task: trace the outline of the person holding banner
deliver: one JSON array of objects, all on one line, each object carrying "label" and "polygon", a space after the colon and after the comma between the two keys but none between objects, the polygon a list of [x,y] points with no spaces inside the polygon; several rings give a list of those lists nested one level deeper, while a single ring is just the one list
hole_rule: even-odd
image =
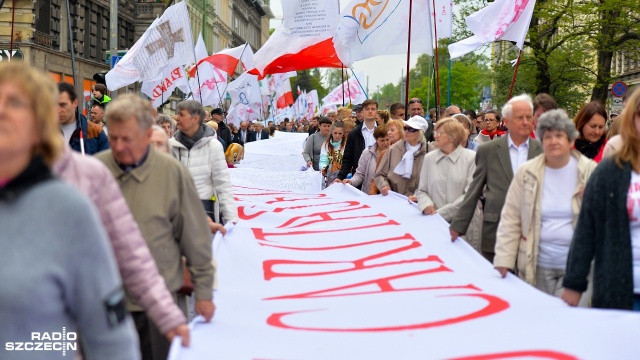
[{"label": "person holding banner", "polygon": [[389,138],[387,132],[387,126],[384,124],[376,127],[374,134],[374,138],[376,139],[376,143],[365,150],[360,158],[356,172],[351,179],[345,179],[342,184],[350,184],[355,187],[361,187],[363,192],[368,193],[369,187],[364,185],[372,183],[380,154],[387,150],[389,146]]},{"label": "person holding banner", "polygon": [[[508,190],[496,236],[494,265],[503,278],[510,271],[515,271],[520,278],[549,295],[560,296],[569,250],[582,203],[582,192],[597,164],[572,148],[578,133],[573,123],[564,110],[551,110],[540,116],[537,129],[537,138],[541,139],[544,153],[523,164],[517,172]],[[584,296],[582,306],[588,306],[588,298]]]},{"label": "person holding banner", "polygon": [[319,167],[322,173],[327,178],[326,185],[328,186],[336,179],[341,166],[347,136],[343,122],[336,121],[331,126],[330,131],[330,135],[322,145],[320,154]]},{"label": "person holding banner", "polygon": [[403,121],[404,125],[404,140],[398,142],[389,148],[383,157],[374,177],[375,184],[383,196],[387,196],[390,190],[408,197],[413,196],[418,187],[420,175],[426,150],[426,142],[424,142],[424,133],[428,130],[429,125],[425,119],[420,116],[414,116],[407,121]]},{"label": "person holding banner", "polygon": [[636,91],[629,99],[625,109],[619,117],[622,142],[621,148],[614,156],[604,159],[595,170],[586,187],[581,210],[567,262],[567,268],[563,283],[564,290],[562,297],[564,301],[573,306],[578,304],[588,284],[587,278],[592,262],[594,276],[592,306],[596,308],[625,309],[640,311],[640,91]]},{"label": "person holding banner", "polygon": [[307,137],[303,153],[303,157],[309,168],[313,167],[314,171],[321,171],[319,164],[322,146],[329,137],[331,131],[332,121],[325,117],[320,117],[318,122],[319,126],[319,131],[311,136]]},{"label": "person holding banner", "polygon": [[434,135],[436,150],[426,154],[421,170],[419,185],[416,194],[418,205],[423,214],[428,215],[440,214],[446,221],[450,222],[464,199],[465,193],[471,182],[475,167],[475,152],[460,146],[462,141],[468,136],[462,126],[454,118],[446,118],[436,122]]}]

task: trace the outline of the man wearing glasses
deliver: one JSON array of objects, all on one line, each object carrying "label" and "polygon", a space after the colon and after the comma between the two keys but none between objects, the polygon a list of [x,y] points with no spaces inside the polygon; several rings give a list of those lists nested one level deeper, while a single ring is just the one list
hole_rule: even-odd
[{"label": "man wearing glasses", "polygon": [[[425,115],[422,100],[418,98],[410,98],[409,105],[408,109],[410,118],[417,115],[423,117],[423,119]],[[427,141],[434,141],[434,127],[433,123],[434,119],[429,120],[431,121],[427,121],[429,125],[428,129],[425,133],[425,137]]]},{"label": "man wearing glasses", "polygon": [[489,261],[493,263],[495,252],[496,234],[501,212],[505,202],[506,194],[514,175],[523,163],[542,153],[542,146],[540,142],[529,137],[533,126],[533,102],[529,95],[523,94],[508,101],[503,108],[502,112],[505,124],[510,130],[505,136],[478,147],[475,161],[476,167],[471,184],[465,195],[464,201],[451,222],[450,231],[452,242],[467,232],[479,200],[482,202],[483,214],[481,246],[481,253]]}]

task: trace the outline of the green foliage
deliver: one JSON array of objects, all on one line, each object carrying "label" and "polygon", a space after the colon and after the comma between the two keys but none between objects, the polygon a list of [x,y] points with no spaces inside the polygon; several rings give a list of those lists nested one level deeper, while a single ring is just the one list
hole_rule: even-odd
[{"label": "green foliage", "polygon": [[316,68],[317,69],[305,70],[297,71],[297,77],[290,78],[292,91],[295,99],[298,97],[297,92],[297,88],[299,87],[301,91],[308,91],[317,90],[319,99],[324,98],[328,93],[327,89],[323,86],[322,81],[322,77],[320,71]]}]

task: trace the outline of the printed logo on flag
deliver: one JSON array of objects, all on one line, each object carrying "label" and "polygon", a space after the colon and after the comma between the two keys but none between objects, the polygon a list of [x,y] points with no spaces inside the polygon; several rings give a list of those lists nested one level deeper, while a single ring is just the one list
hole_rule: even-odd
[{"label": "printed logo on flag", "polygon": [[53,351],[62,352],[62,356],[66,356],[67,351],[77,351],[77,332],[67,332],[66,327],[62,327],[62,331],[58,332],[31,332],[31,336],[29,341],[21,341],[5,342],[5,351]]},{"label": "printed logo on flag", "polygon": [[381,1],[373,0],[367,0],[363,3],[356,4],[351,11],[352,16],[360,25],[357,34],[358,40],[362,43],[374,32],[393,14],[403,0],[385,0]]}]

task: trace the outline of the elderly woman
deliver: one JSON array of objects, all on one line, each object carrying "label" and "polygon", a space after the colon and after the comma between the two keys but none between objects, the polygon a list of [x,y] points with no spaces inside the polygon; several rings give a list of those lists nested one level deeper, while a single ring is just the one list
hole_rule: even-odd
[{"label": "elderly woman", "polygon": [[623,309],[640,311],[640,113],[640,91],[636,91],[628,100],[625,110],[620,116],[620,133],[623,141],[620,149],[612,158],[605,158],[595,170],[584,192],[583,202],[567,263],[567,269],[563,284],[565,289],[562,298],[570,305],[574,306],[580,302],[581,294],[588,286],[587,276],[593,261],[593,291],[592,306],[596,308]]},{"label": "elderly woman", "polygon": [[516,174],[507,193],[505,202],[497,232],[494,265],[503,277],[511,270],[515,270],[520,278],[547,294],[561,296],[563,278],[565,274],[567,259],[582,202],[582,192],[596,166],[594,162],[572,149],[578,134],[573,123],[564,110],[551,110],[540,116],[536,135],[542,142],[544,153],[522,165]]},{"label": "elderly woman", "polygon": [[461,114],[455,114],[451,116],[463,126],[466,135],[460,144],[463,147],[470,150],[477,151],[478,143],[474,142],[470,137],[474,128],[473,124],[470,119],[470,118],[465,115]]},{"label": "elderly woman", "polygon": [[463,200],[468,186],[472,180],[475,169],[475,152],[461,147],[462,140],[467,138],[466,130],[455,120],[451,118],[445,118],[436,123],[434,136],[437,149],[425,155],[420,176],[419,186],[416,193],[419,209],[426,215],[440,214],[447,222],[451,222]]},{"label": "elderly woman", "polygon": [[595,101],[587,104],[580,109],[574,119],[575,125],[579,133],[579,137],[575,142],[575,148],[589,158],[597,162],[602,160],[603,154],[607,141],[605,129],[605,124],[608,116],[604,107],[600,102]]},{"label": "elderly woman", "polygon": [[330,134],[321,147],[319,163],[319,167],[322,173],[327,179],[326,185],[329,186],[336,178],[342,164],[342,159],[345,147],[347,136],[344,123],[340,121],[335,121],[330,128]]},{"label": "elderly woman", "polygon": [[[0,282],[3,286],[0,297],[0,343],[31,340],[33,331],[52,333],[67,328],[67,335],[82,333],[82,345],[87,358],[139,359],[135,332],[131,319],[124,311],[122,285],[108,240],[95,209],[80,192],[53,177],[50,168],[62,151],[62,143],[57,116],[58,90],[49,76],[18,62],[0,63],[0,246],[5,254],[0,269]],[[35,351],[29,353],[29,359],[50,359],[50,352]]]},{"label": "elderly woman", "polygon": [[[350,184],[356,187],[365,184],[371,184],[374,176],[378,158],[381,152],[385,151],[389,146],[387,131],[387,126],[383,124],[377,126],[374,131],[373,135],[376,141],[376,143],[365,149],[360,158],[358,164],[356,171],[352,178],[343,180],[343,184]],[[362,191],[368,193],[370,187],[366,186],[362,186]]]},{"label": "elderly woman", "polygon": [[157,116],[156,123],[157,125],[162,127],[165,131],[168,137],[170,138],[172,137],[175,130],[176,125],[175,122],[169,115],[165,114],[160,114]]},{"label": "elderly woman", "polygon": [[426,120],[420,116],[415,116],[406,121],[402,121],[404,124],[404,139],[389,147],[382,158],[381,162],[377,169],[373,180],[383,196],[387,196],[390,190],[404,195],[408,197],[413,195],[418,186],[423,160],[426,153],[426,144],[424,141],[424,133],[428,128],[428,124]]}]

